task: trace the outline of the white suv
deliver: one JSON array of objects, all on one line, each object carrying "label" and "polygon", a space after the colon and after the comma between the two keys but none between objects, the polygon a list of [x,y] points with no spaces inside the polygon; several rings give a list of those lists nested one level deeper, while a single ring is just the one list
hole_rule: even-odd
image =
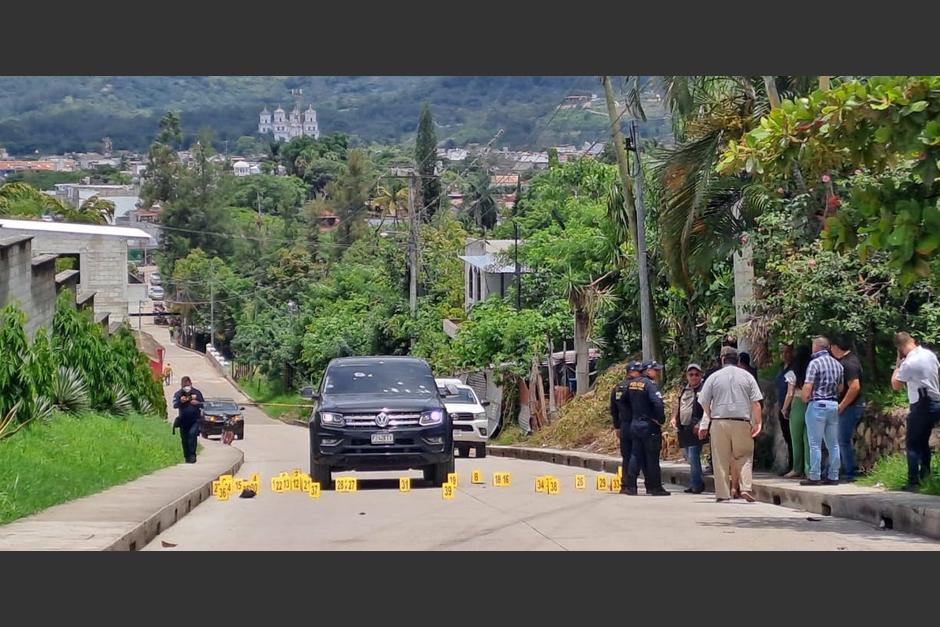
[{"label": "white suv", "polygon": [[458,379],[434,379],[438,388],[446,409],[451,416],[454,429],[454,444],[456,451],[460,457],[470,457],[470,450],[474,451],[477,458],[486,457],[486,443],[488,439],[488,420],[485,407],[489,405],[488,401],[480,402],[473,389]]}]

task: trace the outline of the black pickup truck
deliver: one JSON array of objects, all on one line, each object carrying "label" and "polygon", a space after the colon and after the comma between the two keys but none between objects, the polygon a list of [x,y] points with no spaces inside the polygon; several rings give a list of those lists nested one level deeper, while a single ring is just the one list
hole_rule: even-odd
[{"label": "black pickup truck", "polygon": [[309,424],[310,446],[310,476],[325,489],[332,488],[332,471],[377,471],[422,469],[425,479],[438,486],[446,482],[448,473],[454,472],[453,425],[441,399],[430,368],[423,360],[406,357],[348,357],[335,359],[327,365],[318,393],[311,388],[304,389],[304,396],[316,401]]}]

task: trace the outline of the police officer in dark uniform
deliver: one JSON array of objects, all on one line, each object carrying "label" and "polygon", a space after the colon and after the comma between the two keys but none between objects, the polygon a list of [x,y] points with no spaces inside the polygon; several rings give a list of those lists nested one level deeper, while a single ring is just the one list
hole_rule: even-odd
[{"label": "police officer in dark uniform", "polygon": [[[629,383],[641,375],[642,364],[637,361],[631,361],[627,366],[627,377],[612,388],[610,398],[610,411],[614,427],[618,436],[622,458],[622,470],[626,473],[631,459],[632,437],[630,430],[632,416],[627,394]],[[624,495],[629,493],[622,484],[619,492]]]},{"label": "police officer in dark uniform", "polygon": [[655,376],[663,367],[655,362],[645,362],[641,367],[643,374],[628,383],[627,396],[632,417],[630,432],[632,437],[630,462],[624,482],[624,493],[632,495],[637,495],[637,480],[639,472],[643,470],[646,494],[653,496],[670,496],[669,492],[664,489],[662,485],[659,459],[662,439],[661,430],[665,417],[662,397],[657,385],[646,375],[652,370]]}]

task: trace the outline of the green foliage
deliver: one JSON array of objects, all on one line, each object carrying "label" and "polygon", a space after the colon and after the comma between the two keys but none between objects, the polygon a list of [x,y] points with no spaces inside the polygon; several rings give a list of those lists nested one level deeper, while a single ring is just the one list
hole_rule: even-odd
[{"label": "green foliage", "polygon": [[[907,472],[908,472],[906,455],[901,453],[884,457],[876,461],[874,466],[869,474],[859,480],[860,485],[874,486],[879,484],[889,490],[899,490],[907,484]],[[934,470],[921,487],[920,494],[940,496],[940,473],[934,464]]]},{"label": "green foliage", "polygon": [[28,341],[25,331],[25,314],[15,305],[9,304],[0,311],[0,376],[0,418],[5,418],[12,409],[17,406],[17,420],[24,421],[32,419],[35,400],[35,390],[30,374],[31,369],[29,365],[30,358]]},{"label": "green foliage", "polygon": [[77,416],[57,415],[50,421],[34,423],[11,438],[0,440],[0,525],[54,505],[69,501],[119,485],[179,462],[179,437],[173,435],[164,421],[138,415],[130,415],[123,421],[98,413],[83,413]]},{"label": "green foliage", "polygon": [[438,159],[437,154],[437,139],[430,107],[426,101],[422,106],[418,126],[415,153],[416,172],[420,176],[419,183],[420,194],[418,200],[422,218],[426,221],[432,220],[441,205],[442,191],[440,180],[435,176],[435,172]]},{"label": "green foliage", "polygon": [[851,191],[850,210],[842,212],[837,198],[829,203],[827,243],[842,250],[858,247],[864,256],[874,250],[887,250],[906,284],[930,274],[929,260],[935,257],[939,246],[940,212],[937,199],[940,165],[940,76],[894,76],[849,80],[828,91],[818,91],[798,100],[784,101],[739,142],[730,143],[718,168],[726,173],[745,170],[773,180],[790,178],[795,163],[810,182],[857,171],[868,174]]},{"label": "green foliage", "polygon": [[[48,215],[72,222],[100,224],[108,223],[108,215],[107,206],[94,198],[85,202],[81,208],[77,210],[53,197],[42,193],[25,182],[10,182],[0,186],[0,215],[12,216],[21,219],[35,219]],[[111,207],[111,215],[113,215],[113,203],[106,201]]]},{"label": "green foliage", "polygon": [[90,404],[88,391],[79,371],[74,368],[61,366],[56,370],[52,383],[52,388],[50,397],[57,409],[64,412],[75,413],[88,409]]}]

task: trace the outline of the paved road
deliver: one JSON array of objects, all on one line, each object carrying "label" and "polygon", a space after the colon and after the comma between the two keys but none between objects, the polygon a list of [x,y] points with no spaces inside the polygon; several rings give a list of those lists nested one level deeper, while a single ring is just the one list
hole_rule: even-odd
[{"label": "paved road", "polygon": [[[238,476],[248,477],[253,471],[262,475],[262,492],[257,498],[205,502],[150,543],[144,550],[332,550],[341,549],[398,550],[575,550],[646,549],[733,550],[939,550],[940,542],[892,531],[882,531],[857,521],[821,516],[762,503],[715,503],[712,496],[675,493],[670,497],[633,497],[594,491],[594,472],[551,464],[492,457],[457,461],[459,485],[455,499],[444,502],[440,489],[431,487],[416,473],[347,473],[360,478],[360,491],[348,495],[326,491],[318,501],[300,493],[275,494],[270,491],[269,477],[296,468],[308,470],[307,430],[268,419],[258,410],[248,407],[245,440],[234,443],[245,451],[245,462]],[[236,390],[213,371],[203,358],[171,346],[164,328],[144,325],[165,344],[176,375],[189,374],[206,395],[240,396]],[[548,473],[561,479],[560,495],[535,494],[534,477]],[[494,471],[510,471],[514,485],[508,488],[493,488],[490,477]],[[399,493],[397,478],[406,474],[414,478],[412,492]],[[470,485],[472,469],[484,471],[488,485]],[[588,489],[576,491],[574,476],[580,471],[588,476]],[[165,549],[161,540],[177,545]]]}]

